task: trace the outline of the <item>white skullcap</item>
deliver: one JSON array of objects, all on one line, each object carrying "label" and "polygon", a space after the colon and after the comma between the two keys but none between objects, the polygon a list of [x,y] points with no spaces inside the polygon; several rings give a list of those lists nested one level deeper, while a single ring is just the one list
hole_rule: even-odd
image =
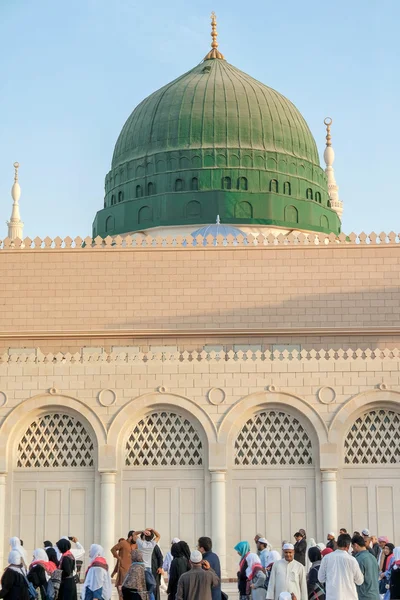
[{"label": "white skullcap", "polygon": [[281,592],[279,596],[279,600],[291,600],[292,596],[291,597],[291,593],[287,592]]},{"label": "white skullcap", "polygon": [[265,538],[259,538],[258,541],[258,543],[265,544],[265,545],[269,545],[269,543],[267,539]]},{"label": "white skullcap", "polygon": [[362,531],[362,535],[367,536],[371,535],[370,534],[369,530],[367,529],[363,529]]},{"label": "white skullcap", "polygon": [[335,533],[333,532],[329,532],[328,535],[335,537]]},{"label": "white skullcap", "polygon": [[192,551],[190,555],[190,561],[195,564],[196,564],[200,563],[203,559],[201,552],[197,550],[193,551]]},{"label": "white skullcap", "polygon": [[180,539],[176,537],[174,537],[171,542],[171,545],[177,543],[181,542],[180,541]]},{"label": "white skullcap", "polygon": [[285,543],[283,546],[283,550],[294,550],[294,545],[290,543]]}]

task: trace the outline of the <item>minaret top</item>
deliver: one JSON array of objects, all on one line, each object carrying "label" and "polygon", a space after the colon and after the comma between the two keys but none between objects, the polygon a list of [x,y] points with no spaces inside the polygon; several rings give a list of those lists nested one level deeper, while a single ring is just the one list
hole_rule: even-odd
[{"label": "minaret top", "polygon": [[19,163],[15,161],[14,165],[14,182],[11,190],[11,194],[13,201],[12,211],[10,221],[7,222],[8,228],[8,237],[12,240],[18,238],[22,240],[23,238],[23,223],[20,217],[19,205],[19,201],[21,194],[21,190],[18,179],[18,175]]},{"label": "minaret top", "polygon": [[330,207],[336,212],[340,219],[341,219],[343,211],[343,202],[339,200],[338,187],[335,178],[333,166],[335,158],[335,154],[332,146],[331,127],[333,120],[331,117],[327,117],[323,120],[326,127],[326,147],[324,153],[324,159],[326,166],[325,172],[327,176],[328,184],[328,191],[330,199]]},{"label": "minaret top", "polygon": [[218,51],[218,46],[217,37],[218,35],[216,27],[217,27],[216,15],[214,11],[211,14],[211,29],[212,27],[211,34],[212,40],[211,47],[211,51],[205,56],[204,60],[215,59],[224,59],[223,54]]}]

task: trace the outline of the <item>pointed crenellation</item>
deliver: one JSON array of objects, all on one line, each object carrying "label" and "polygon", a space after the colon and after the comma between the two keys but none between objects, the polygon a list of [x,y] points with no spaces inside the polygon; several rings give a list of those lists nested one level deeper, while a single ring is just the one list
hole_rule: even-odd
[{"label": "pointed crenellation", "polygon": [[20,196],[21,194],[21,190],[18,179],[18,175],[19,163],[15,162],[13,166],[15,170],[14,179],[14,183],[11,190],[11,194],[13,201],[11,217],[7,223],[8,227],[8,237],[10,240],[14,240],[18,238],[21,240],[23,239],[23,223],[20,216],[19,203]]},{"label": "pointed crenellation", "polygon": [[333,166],[335,155],[332,145],[331,133],[330,131],[333,120],[328,116],[324,121],[327,133],[326,138],[326,147],[324,153],[324,158],[326,166],[325,172],[327,176],[328,184],[328,191],[330,199],[330,207],[336,212],[340,219],[342,218],[343,210],[343,202],[339,198],[338,192],[339,188],[336,182],[334,172]]}]

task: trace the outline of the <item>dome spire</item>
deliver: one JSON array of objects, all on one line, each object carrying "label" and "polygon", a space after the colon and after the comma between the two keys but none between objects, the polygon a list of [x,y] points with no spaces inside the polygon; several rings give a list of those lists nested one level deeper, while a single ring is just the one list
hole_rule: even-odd
[{"label": "dome spire", "polygon": [[204,60],[215,59],[224,59],[223,54],[218,51],[218,46],[217,37],[218,35],[216,27],[217,27],[216,15],[214,11],[211,14],[211,27],[212,29],[211,34],[212,40],[211,47],[211,51],[205,56]]},{"label": "dome spire", "polygon": [[19,205],[19,201],[21,193],[21,189],[18,180],[18,175],[19,163],[15,161],[14,166],[15,171],[14,176],[14,183],[11,190],[11,194],[13,201],[12,211],[10,221],[7,222],[8,228],[8,237],[12,240],[18,238],[22,240],[23,238],[23,227],[24,225],[20,217]]},{"label": "dome spire", "polygon": [[328,191],[330,199],[330,206],[337,214],[340,219],[341,219],[343,211],[343,202],[339,200],[339,196],[338,192],[339,188],[336,182],[334,172],[333,166],[335,155],[332,145],[331,131],[331,127],[333,120],[329,117],[325,117],[324,122],[327,131],[326,140],[326,147],[324,153],[324,158],[326,166],[325,172],[327,176],[328,184]]}]

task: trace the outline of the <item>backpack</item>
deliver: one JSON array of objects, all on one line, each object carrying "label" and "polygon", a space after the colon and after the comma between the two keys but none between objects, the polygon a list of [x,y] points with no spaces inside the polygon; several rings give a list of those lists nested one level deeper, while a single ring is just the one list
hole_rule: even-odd
[{"label": "backpack", "polygon": [[38,593],[33,585],[27,578],[24,574],[23,576],[24,578],[28,588],[28,591],[30,600],[37,600],[38,598]]},{"label": "backpack", "polygon": [[62,570],[56,568],[51,575],[47,583],[47,587],[46,600],[57,600],[61,583],[62,574]]}]

